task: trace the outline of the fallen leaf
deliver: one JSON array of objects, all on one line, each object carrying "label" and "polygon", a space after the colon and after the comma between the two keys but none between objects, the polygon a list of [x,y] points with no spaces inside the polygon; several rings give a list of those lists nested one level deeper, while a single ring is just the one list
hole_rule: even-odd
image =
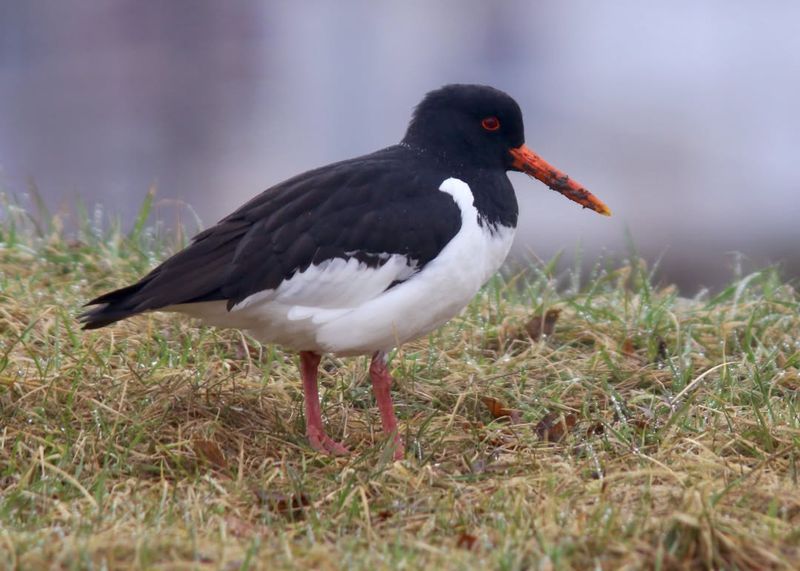
[{"label": "fallen leaf", "polygon": [[456,547],[468,550],[472,550],[474,548],[478,538],[474,535],[465,532],[461,532],[457,538]]},{"label": "fallen leaf", "polygon": [[633,340],[630,338],[626,338],[623,343],[621,350],[624,355],[631,357],[635,356],[636,350]]},{"label": "fallen leaf", "polygon": [[223,453],[216,442],[211,440],[199,439],[194,439],[192,443],[195,454],[200,458],[221,469],[227,469],[228,466]]},{"label": "fallen leaf", "polygon": [[576,425],[578,420],[576,414],[568,413],[563,415],[558,412],[550,412],[543,417],[535,427],[535,431],[541,440],[552,442],[560,442]]},{"label": "fallen leaf", "polygon": [[261,503],[271,511],[287,515],[293,518],[303,516],[303,508],[310,506],[310,500],[304,493],[287,495],[280,492],[274,492],[263,490],[256,490],[255,493]]},{"label": "fallen leaf", "polygon": [[511,411],[505,407],[505,405],[498,400],[491,397],[482,396],[481,400],[487,407],[490,412],[494,418],[506,417],[511,415]]},{"label": "fallen leaf", "polygon": [[508,419],[513,423],[519,422],[520,418],[520,413],[516,410],[508,408],[500,401],[491,397],[481,396],[481,400],[486,406],[494,419]]},{"label": "fallen leaf", "polygon": [[561,311],[560,309],[550,309],[545,312],[544,316],[540,315],[535,315],[529,320],[525,326],[526,331],[533,341],[537,341],[543,337],[549,337],[553,332]]}]

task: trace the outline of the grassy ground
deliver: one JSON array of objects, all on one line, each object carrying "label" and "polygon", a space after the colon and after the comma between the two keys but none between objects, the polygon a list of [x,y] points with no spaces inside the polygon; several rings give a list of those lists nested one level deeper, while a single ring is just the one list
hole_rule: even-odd
[{"label": "grassy ground", "polygon": [[[366,359],[326,360],[321,391],[329,432],[356,450],[352,458],[324,458],[309,449],[303,435],[302,398],[294,356],[273,347],[263,348],[239,332],[202,329],[185,319],[159,313],[140,317],[97,332],[81,333],[74,318],[87,298],[139,276],[171,247],[138,221],[132,236],[98,232],[86,223],[79,240],[61,240],[57,225],[35,228],[6,204],[6,220],[0,227],[0,568],[325,569],[755,569],[800,567],[800,494],[798,488],[800,321],[798,293],[771,269],[740,278],[718,295],[683,300],[670,287],[655,287],[642,262],[636,261],[584,277],[559,280],[543,265],[530,278],[493,282],[461,316],[430,337],[404,347],[393,356],[396,407],[410,449],[404,461],[391,462],[366,376]],[[542,337],[530,318],[552,309],[546,328],[555,327]]]}]

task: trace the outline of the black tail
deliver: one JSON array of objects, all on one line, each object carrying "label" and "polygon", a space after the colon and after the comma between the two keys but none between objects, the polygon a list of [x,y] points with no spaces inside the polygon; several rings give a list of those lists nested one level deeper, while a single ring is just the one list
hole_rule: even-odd
[{"label": "black tail", "polygon": [[217,274],[213,271],[203,272],[203,263],[199,267],[180,263],[191,253],[191,249],[187,249],[174,256],[156,268],[136,283],[107,293],[89,301],[85,306],[98,306],[82,313],[77,317],[86,330],[101,328],[120,320],[148,311],[153,311],[176,305],[225,299],[220,293]]},{"label": "black tail", "polygon": [[143,312],[157,310],[176,305],[228,299],[222,291],[229,270],[228,266],[233,258],[240,240],[252,228],[249,221],[235,219],[227,220],[195,236],[191,245],[166,260],[136,283],[102,295],[88,302],[85,306],[97,306],[82,313],[78,318],[83,324],[83,329],[97,329]]},{"label": "black tail", "polygon": [[135,284],[102,295],[88,302],[85,306],[99,306],[88,310],[79,315],[78,319],[83,325],[83,329],[87,330],[101,328],[120,320],[127,318],[147,310],[148,308],[142,306],[141,301],[137,295],[147,282],[141,281]]}]

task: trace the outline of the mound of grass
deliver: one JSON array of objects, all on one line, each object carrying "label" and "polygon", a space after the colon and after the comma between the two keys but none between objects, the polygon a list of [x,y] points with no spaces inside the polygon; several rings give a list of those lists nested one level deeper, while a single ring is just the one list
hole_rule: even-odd
[{"label": "mound of grass", "polygon": [[408,345],[393,355],[396,407],[408,444],[407,459],[394,463],[384,441],[367,376],[367,359],[327,359],[321,379],[322,402],[330,433],[356,450],[350,458],[328,458],[312,452],[304,439],[302,396],[294,355],[258,344],[239,332],[207,329],[181,317],[153,313],[87,334],[74,321],[82,303],[98,293],[133,280],[176,246],[145,226],[146,210],[129,236],[83,224],[78,240],[63,240],[56,224],[36,224],[8,205],[0,229],[0,568],[186,569],[705,569],[800,568],[800,497],[796,464],[800,434],[797,391],[800,386],[800,295],[772,269],[741,277],[717,295],[684,300],[671,287],[658,287],[640,259],[597,270],[581,284],[542,265],[526,276],[492,281],[461,316],[430,337]]}]

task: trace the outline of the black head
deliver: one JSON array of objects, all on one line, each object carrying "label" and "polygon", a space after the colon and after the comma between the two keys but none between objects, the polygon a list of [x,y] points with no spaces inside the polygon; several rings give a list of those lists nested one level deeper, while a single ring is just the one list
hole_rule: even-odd
[{"label": "black head", "polygon": [[515,170],[531,175],[576,202],[601,214],[610,215],[609,208],[574,180],[549,164],[524,145],[524,129],[521,110],[513,98],[501,91],[488,86],[460,84],[452,84],[428,93],[415,110],[403,142],[432,154],[452,168],[455,174],[470,168],[487,169]]},{"label": "black head", "polygon": [[452,164],[466,164],[476,167],[510,169],[514,158],[509,153],[510,149],[520,147],[524,142],[524,130],[521,110],[513,98],[501,91],[488,86],[478,85],[452,84],[428,93],[416,108],[404,139],[404,143],[432,152]]}]

